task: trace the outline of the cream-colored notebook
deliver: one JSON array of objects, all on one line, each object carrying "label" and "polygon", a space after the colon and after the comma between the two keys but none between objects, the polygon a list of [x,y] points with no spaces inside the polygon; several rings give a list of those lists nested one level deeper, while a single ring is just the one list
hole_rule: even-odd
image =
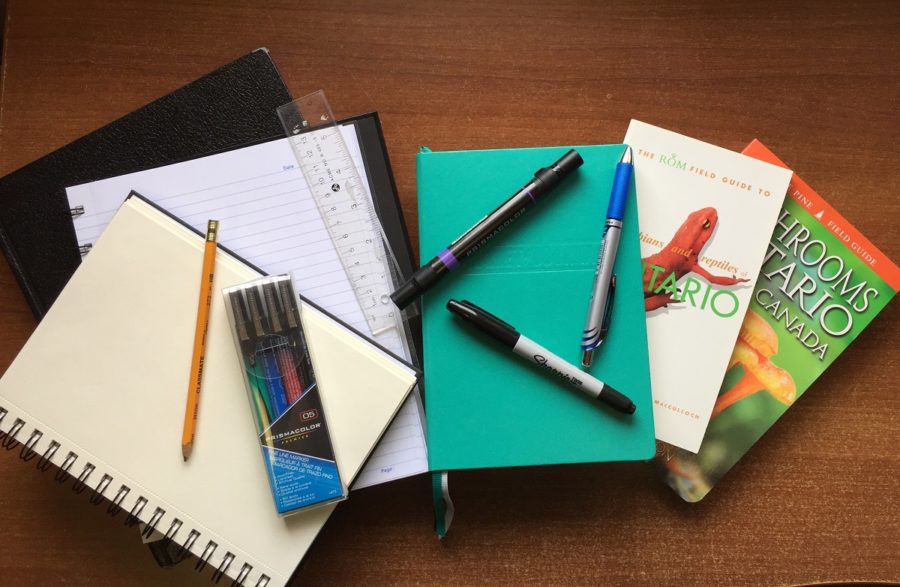
[{"label": "cream-colored notebook", "polygon": [[[196,438],[190,461],[182,460],[180,443],[191,358],[203,243],[203,238],[137,196],[129,197],[0,382],[0,442],[35,456],[28,463],[45,469],[47,461],[66,469],[74,479],[110,500],[119,500],[124,516],[131,512],[180,544],[189,543],[192,554],[208,557],[209,565],[249,586],[284,585],[335,507],[327,506],[283,518],[276,515],[222,295],[213,295]],[[301,303],[301,314],[342,478],[351,481],[419,377],[416,371],[312,306]],[[259,277],[259,272],[220,250],[216,260],[215,291]]]}]

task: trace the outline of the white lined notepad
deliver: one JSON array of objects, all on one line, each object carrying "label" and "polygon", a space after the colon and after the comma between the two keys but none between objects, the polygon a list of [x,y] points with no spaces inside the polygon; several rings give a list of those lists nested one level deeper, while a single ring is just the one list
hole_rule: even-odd
[{"label": "white lined notepad", "polygon": [[[210,217],[221,221],[220,244],[270,274],[291,274],[296,291],[401,357],[409,359],[411,355],[402,336],[392,331],[375,336],[370,331],[337,253],[287,140],[282,139],[197,159],[67,188],[70,208],[82,207],[85,213],[73,219],[79,246],[95,243],[130,190],[138,192],[195,228],[202,228]],[[412,394],[379,444],[354,486],[364,487],[427,471],[427,464],[421,398]],[[368,183],[354,126],[346,125],[341,128],[370,200]]]}]

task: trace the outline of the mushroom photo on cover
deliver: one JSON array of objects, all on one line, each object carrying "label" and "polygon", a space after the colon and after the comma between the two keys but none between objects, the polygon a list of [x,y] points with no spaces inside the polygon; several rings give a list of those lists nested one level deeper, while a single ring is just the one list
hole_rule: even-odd
[{"label": "mushroom photo on cover", "polygon": [[796,398],[796,386],[791,374],[774,363],[769,359],[778,352],[778,337],[770,325],[763,318],[753,311],[748,311],[740,329],[737,341],[728,365],[729,370],[739,364],[743,369],[745,374],[731,388],[721,390],[710,419],[715,418],[723,411],[740,400],[765,390],[771,397],[790,407]]}]

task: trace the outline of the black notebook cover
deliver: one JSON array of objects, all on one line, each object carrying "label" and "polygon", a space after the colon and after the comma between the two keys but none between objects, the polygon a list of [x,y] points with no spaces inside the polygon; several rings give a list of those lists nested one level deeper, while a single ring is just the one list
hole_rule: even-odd
[{"label": "black notebook cover", "polygon": [[36,317],[41,319],[80,263],[80,256],[65,192],[66,187],[189,159],[283,135],[276,108],[293,100],[267,52],[259,49],[43,157],[0,179],[0,245]]}]

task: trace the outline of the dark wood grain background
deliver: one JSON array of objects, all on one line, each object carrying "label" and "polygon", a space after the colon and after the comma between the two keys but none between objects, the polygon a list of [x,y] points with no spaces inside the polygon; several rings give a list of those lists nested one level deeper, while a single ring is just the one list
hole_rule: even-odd
[{"label": "dark wood grain background", "polygon": [[[420,145],[456,149],[620,142],[632,117],[737,150],[758,136],[894,260],[900,260],[900,116],[900,2],[685,3],[681,2],[472,1],[448,2],[121,0],[115,2],[10,0],[7,5],[0,119],[0,174],[5,174],[255,48],[268,46],[291,91],[298,96],[324,87],[337,115],[379,111],[411,234],[417,233],[414,155]],[[894,302],[707,498],[697,505],[683,503],[642,463],[461,472],[451,480],[458,516],[450,535],[441,543],[431,533],[430,484],[424,476],[361,491],[339,507],[297,574],[297,584],[339,583],[680,584],[788,584],[845,580],[900,581],[900,423],[898,305]],[[0,453],[0,584],[206,584],[210,575],[196,576],[187,568],[159,571],[133,529],[96,511],[86,499],[21,465],[15,453]],[[5,370],[36,325],[6,263],[0,262],[0,370]]]}]

